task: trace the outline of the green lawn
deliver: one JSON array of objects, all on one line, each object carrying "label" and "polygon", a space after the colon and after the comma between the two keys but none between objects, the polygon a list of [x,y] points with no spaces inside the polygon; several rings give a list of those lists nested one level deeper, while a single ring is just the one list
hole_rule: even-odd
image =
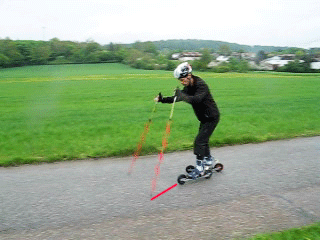
[{"label": "green lawn", "polygon": [[299,228],[295,228],[286,230],[281,232],[272,233],[264,234],[259,234],[249,239],[252,240],[320,240],[320,223],[316,223],[311,225]]},{"label": "green lawn", "polygon": [[[172,77],[172,72],[139,70],[120,64],[90,64],[83,65],[39,66],[4,69],[0,69],[0,166],[5,166],[42,161],[47,162],[80,158],[130,155],[135,151],[145,124],[149,117],[154,105],[153,99],[160,91],[165,95],[171,95],[179,83]],[[245,74],[235,73],[194,73],[207,81],[221,112],[221,120],[211,140],[211,146],[266,141],[276,139],[320,135],[320,74],[249,73]],[[193,140],[198,128],[198,123],[190,105],[182,102],[176,104],[168,147],[169,151],[188,149],[192,148]],[[160,149],[166,122],[170,113],[171,105],[158,104],[149,133],[143,148],[143,154],[156,152]]]}]

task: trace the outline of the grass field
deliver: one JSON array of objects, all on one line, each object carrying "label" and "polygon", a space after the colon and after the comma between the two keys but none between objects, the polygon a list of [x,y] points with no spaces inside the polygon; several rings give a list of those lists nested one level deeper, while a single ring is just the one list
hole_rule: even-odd
[{"label": "grass field", "polygon": [[[171,95],[179,83],[173,78],[171,72],[138,70],[119,64],[94,64],[86,65],[37,66],[6,69],[0,69],[0,166],[6,166],[38,162],[47,162],[94,157],[119,156],[130,155],[135,151],[145,124],[149,117],[154,105],[153,99],[160,91],[165,95]],[[194,73],[207,81],[221,112],[221,120],[211,140],[211,146],[219,146],[229,144],[238,144],[304,136],[320,135],[320,74],[247,73],[243,74],[237,73]],[[169,140],[168,151],[191,149],[199,125],[190,105],[182,102],[176,104],[171,134]],[[154,153],[160,149],[166,122],[170,114],[171,104],[158,104],[149,133],[143,148],[143,154]]]},{"label": "grass field", "polygon": [[252,240],[320,240],[320,222],[317,223],[313,224],[305,227],[289,229],[281,232],[272,233],[264,234],[259,234],[249,239]]}]

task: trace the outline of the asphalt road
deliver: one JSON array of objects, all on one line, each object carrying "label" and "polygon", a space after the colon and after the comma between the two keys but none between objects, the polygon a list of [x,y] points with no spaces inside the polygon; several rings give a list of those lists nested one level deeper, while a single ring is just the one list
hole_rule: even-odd
[{"label": "asphalt road", "polygon": [[[226,168],[220,173],[214,173],[211,179],[177,186],[151,202],[151,182],[158,159],[156,155],[139,158],[131,175],[127,173],[132,158],[88,160],[6,168],[0,168],[0,239],[180,239],[184,238],[213,239],[230,239],[247,237],[261,232],[282,230],[288,228],[306,225],[320,220],[320,136],[254,144],[213,148],[212,152]],[[176,183],[177,176],[183,173],[186,166],[195,162],[192,151],[165,154],[159,177],[155,194],[159,193]]]}]

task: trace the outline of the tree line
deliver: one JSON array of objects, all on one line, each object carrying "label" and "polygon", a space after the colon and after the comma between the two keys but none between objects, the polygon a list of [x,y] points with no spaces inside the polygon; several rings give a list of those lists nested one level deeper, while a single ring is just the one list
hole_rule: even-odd
[{"label": "tree line", "polygon": [[103,46],[91,40],[84,42],[61,41],[56,38],[46,41],[20,40],[12,40],[8,38],[4,39],[0,39],[0,67],[14,67],[30,65],[56,64],[79,63],[113,62],[121,62],[125,56],[120,46],[111,44],[108,46]]},{"label": "tree line", "polygon": [[193,51],[199,49],[214,49],[218,50],[222,46],[228,46],[232,51],[236,51],[252,52],[257,53],[260,51],[268,52],[281,51],[288,49],[288,47],[266,46],[256,45],[252,46],[226,42],[222,41],[208,40],[186,39],[188,40],[169,40],[155,41],[154,43],[159,50],[161,51],[167,49],[171,50],[184,51]]},{"label": "tree line", "polygon": [[[224,55],[229,55],[234,51],[241,53],[246,52],[245,48],[236,50],[231,47],[235,44],[228,45],[222,42],[213,41],[187,40],[180,40],[180,49],[173,47],[178,44],[179,40],[172,40],[156,42],[142,42],[138,41],[132,44],[119,44],[111,43],[106,45],[102,45],[92,40],[88,40],[84,42],[64,41],[54,38],[48,41],[20,40],[7,39],[0,39],[0,68],[4,68],[35,65],[54,64],[71,64],[100,63],[117,62],[127,64],[135,68],[154,70],[172,70],[180,63],[171,59],[172,54],[176,52],[182,51],[181,49],[193,47],[192,51],[200,51],[202,55],[201,59],[192,61],[193,69],[200,70],[221,72],[232,71],[245,72],[250,70],[248,61],[240,58],[231,58],[229,62],[213,68],[208,69],[208,63],[215,59],[212,53],[218,53]],[[315,49],[312,54],[303,49],[291,48],[285,48],[274,51],[277,53],[295,53],[301,59],[308,60],[302,65],[298,62],[294,62],[285,69],[278,69],[284,71],[301,71],[306,72],[306,66],[311,60],[313,54],[320,53],[319,49]],[[255,60],[259,62],[268,56],[262,47],[258,52],[257,56]],[[219,44],[214,48],[206,48],[206,46],[213,46],[212,43]],[[296,69],[294,64],[299,65]]]},{"label": "tree line", "polygon": [[138,41],[133,44],[117,44],[111,43],[107,45],[102,45],[92,40],[88,40],[85,42],[62,41],[57,38],[54,38],[48,41],[20,40],[12,40],[7,38],[5,39],[0,39],[0,68],[4,68],[35,65],[56,64],[73,64],[96,63],[103,63],[118,62],[126,64],[136,68],[149,69],[160,69],[171,70],[177,65],[170,58],[170,53],[160,53],[154,43],[150,42],[140,42]]}]

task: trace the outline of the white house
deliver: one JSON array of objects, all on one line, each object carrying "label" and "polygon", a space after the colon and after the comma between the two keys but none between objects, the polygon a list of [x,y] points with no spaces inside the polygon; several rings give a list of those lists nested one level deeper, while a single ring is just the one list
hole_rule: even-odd
[{"label": "white house", "polygon": [[200,60],[202,55],[201,53],[197,52],[184,52],[180,53],[176,53],[171,56],[172,59],[182,61],[187,61]]},{"label": "white house", "polygon": [[286,65],[291,61],[294,61],[292,60],[284,60],[279,56],[275,56],[271,58],[265,60],[264,62],[273,66],[275,66],[282,67]]},{"label": "white house", "polygon": [[[268,70],[274,70],[280,67],[282,67],[288,64],[289,62],[294,61],[294,54],[287,54],[285,55],[275,56],[264,60],[260,62],[260,65],[263,69]],[[305,62],[302,60],[300,60],[300,62]]]},{"label": "white house", "polygon": [[310,67],[312,69],[316,69],[314,70],[320,69],[320,62],[311,62]]},{"label": "white house", "polygon": [[179,58],[180,61],[187,61],[200,60],[202,55],[201,53],[197,52],[185,52],[181,53],[181,54]]},{"label": "white house", "polygon": [[217,60],[215,61],[222,62],[228,62],[230,58],[231,57],[221,55],[215,59]]},{"label": "white house", "polygon": [[173,54],[172,54],[171,58],[174,60],[178,60],[180,56],[180,53],[175,53]]},{"label": "white house", "polygon": [[211,68],[219,66],[221,63],[225,62],[229,62],[230,57],[221,55],[217,57],[216,56],[216,60],[212,61],[208,64],[208,67]]}]

